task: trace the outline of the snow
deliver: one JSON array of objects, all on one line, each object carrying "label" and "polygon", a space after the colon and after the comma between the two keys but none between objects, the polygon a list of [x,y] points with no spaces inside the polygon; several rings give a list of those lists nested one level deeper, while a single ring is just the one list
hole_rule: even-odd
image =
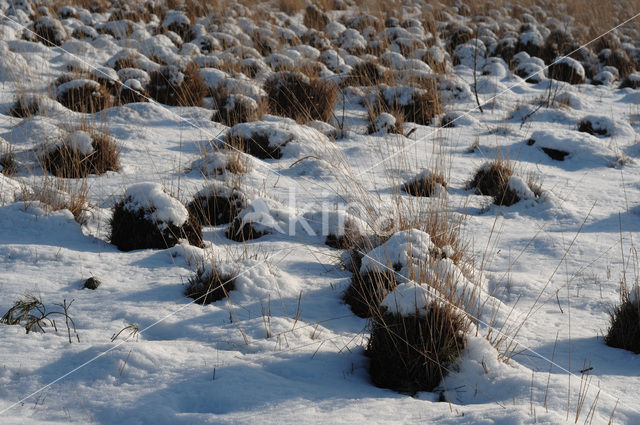
[{"label": "snow", "polygon": [[64,143],[80,152],[85,155],[90,155],[93,151],[92,138],[90,134],[86,132],[81,130],[77,130],[69,134],[64,142]]},{"label": "snow", "polygon": [[76,80],[72,80],[64,83],[58,86],[57,91],[58,96],[63,96],[67,91],[77,89],[83,89],[100,90],[100,84],[94,80],[84,79],[78,79]]},{"label": "snow", "polygon": [[172,224],[178,227],[182,226],[188,219],[188,212],[182,203],[178,200],[165,192],[161,185],[157,183],[138,183],[127,188],[124,194],[125,203],[124,207],[131,211],[143,210],[147,211],[146,216],[161,227]]},{"label": "snow", "polygon": [[383,244],[366,253],[362,260],[362,264],[360,269],[361,273],[372,272],[383,272],[387,267],[399,265],[402,269],[406,269],[410,264],[416,265],[426,262],[436,249],[428,233],[415,229],[411,229],[404,231],[398,232],[393,235]]},{"label": "snow", "polygon": [[389,313],[406,317],[409,316],[424,316],[426,312],[430,307],[434,300],[439,299],[432,294],[429,287],[425,285],[421,285],[414,282],[407,282],[399,285],[385,297],[381,303],[381,307],[385,308]]},{"label": "snow", "polygon": [[[490,56],[496,36],[519,39],[522,23],[545,38],[550,27],[578,30],[577,23],[550,10],[499,8],[485,16],[463,16],[445,5],[405,4],[393,10],[399,26],[384,30],[384,15],[368,15],[347,1],[344,10],[331,10],[325,31],[303,33],[304,13],[287,16],[266,3],[245,7],[235,4],[198,19],[197,39],[175,48],[175,35],[163,36],[161,16],[145,24],[107,23],[111,14],[77,10],[81,20],[62,20],[67,32],[81,27],[96,36],[54,47],[21,39],[23,28],[5,18],[0,24],[1,136],[15,155],[17,173],[0,175],[0,316],[27,292],[41,297],[48,310],[58,311],[57,303],[68,302],[81,341],[68,342],[64,321],[56,318],[57,330],[26,334],[24,327],[0,324],[0,423],[348,423],[527,424],[605,423],[628,424],[640,423],[637,400],[639,355],[606,346],[602,337],[609,325],[608,311],[620,302],[620,281],[635,287],[640,189],[638,89],[617,89],[616,69],[596,66],[589,71],[607,72],[605,85],[571,85],[545,78],[541,59],[517,52],[513,65],[519,72],[537,72],[537,82],[527,84],[500,60]],[[360,54],[389,34],[398,42],[380,54],[395,68],[396,87],[340,89],[331,122],[300,123],[270,115],[232,129],[211,120],[211,107],[168,107],[155,103],[119,104],[93,115],[75,114],[56,102],[52,82],[80,59],[87,70],[114,66],[117,59],[131,54],[141,69],[120,69],[118,80],[144,88],[150,72],[162,67],[145,56],[155,51],[181,66],[194,60],[210,89],[231,90],[231,101],[258,102],[265,94],[261,85],[274,72],[252,42],[258,37],[294,66],[318,59],[341,80],[356,62],[381,60],[380,55]],[[462,355],[436,390],[410,396],[371,385],[366,349],[370,323],[354,315],[342,298],[354,274],[342,266],[355,258],[325,244],[328,234],[343,236],[348,228],[363,234],[361,271],[389,271],[378,262],[394,266],[399,285],[382,303],[391,311],[409,315],[426,308],[436,295],[460,299],[472,324]],[[111,207],[129,195],[128,208],[141,208],[161,226],[186,222],[185,202],[213,186],[218,193],[242,193],[247,204],[239,219],[269,233],[245,244],[226,239],[227,225],[203,227],[204,248],[182,243],[169,249],[121,252],[109,243]],[[456,119],[453,128],[411,124],[409,135],[367,134],[369,112],[360,102],[372,91],[406,103],[416,91],[409,79],[429,73],[423,59],[446,62],[447,74],[434,76],[444,103],[443,116]],[[120,170],[81,179],[61,179],[41,172],[42,150],[56,143],[76,143],[89,153],[89,135],[104,130],[121,146]],[[501,155],[516,166],[510,185],[524,200],[511,206],[499,206],[465,188],[475,169]],[[193,304],[183,290],[198,268],[212,266],[236,276],[236,287],[226,298],[206,306]],[[247,169],[239,175],[226,169],[240,154],[220,147],[231,130],[247,135],[264,134],[284,152],[282,158],[263,160],[246,156]],[[456,57],[466,63],[478,46],[478,90],[484,113],[476,108],[473,70],[449,57],[448,25],[466,25],[479,34],[479,41],[460,45]],[[439,235],[405,227],[434,211],[452,219],[463,244],[439,247]],[[414,198],[397,189],[410,177],[438,171],[448,177],[446,196]],[[29,25],[35,2],[0,0],[0,10]],[[25,119],[6,114],[16,97],[37,98],[42,112]],[[80,225],[69,212],[40,202],[64,204],[87,191]],[[224,62],[260,67],[256,79],[212,68]],[[639,42],[630,26],[613,31],[632,57]],[[439,10],[437,39],[422,32],[423,17]],[[610,133],[605,136],[578,132],[579,121],[587,118]],[[539,177],[542,193],[537,199],[526,184],[530,173]],[[91,275],[103,281],[95,292],[81,288]],[[119,40],[94,30],[134,31]],[[429,266],[419,280],[410,269],[421,262]],[[139,328],[137,336],[124,331],[112,342],[112,337],[131,323]],[[409,46],[420,48],[400,57],[398,45]],[[552,158],[552,149],[568,153],[562,160]],[[526,30],[522,42],[536,39]]]},{"label": "snow", "polygon": [[396,120],[394,116],[388,113],[382,113],[376,118],[374,126],[375,130],[379,132],[386,133],[396,125]]}]

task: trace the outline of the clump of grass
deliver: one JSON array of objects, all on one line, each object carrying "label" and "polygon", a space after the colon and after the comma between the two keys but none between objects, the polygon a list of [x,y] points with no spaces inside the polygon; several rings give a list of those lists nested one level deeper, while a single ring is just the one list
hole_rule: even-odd
[{"label": "clump of grass", "polygon": [[321,31],[323,31],[326,26],[330,21],[329,16],[325,13],[315,4],[312,4],[306,7],[304,16],[303,23],[307,28],[312,28]]},{"label": "clump of grass", "polygon": [[592,121],[586,118],[579,120],[578,127],[578,132],[585,132],[592,135],[598,134],[596,135],[609,136],[607,128],[600,128],[596,126],[595,129]]},{"label": "clump of grass", "polygon": [[27,97],[23,95],[18,96],[10,108],[9,113],[10,116],[20,118],[25,118],[33,116],[38,114],[40,108],[40,104],[38,98],[34,97]]},{"label": "clump of grass", "polygon": [[227,297],[229,292],[235,289],[235,280],[234,276],[223,273],[218,270],[214,266],[198,268],[196,275],[189,279],[189,283],[185,289],[185,296],[193,298],[195,303],[206,305]]},{"label": "clump of grass", "polygon": [[[353,274],[350,284],[343,296],[345,303],[349,305],[353,313],[360,317],[364,318],[373,317],[378,310],[380,304],[387,294],[395,288],[399,284],[393,271],[372,271],[361,273],[359,267],[354,267]],[[361,254],[356,254],[359,258]]]},{"label": "clump of grass", "polygon": [[279,9],[285,13],[289,15],[293,15],[301,10],[305,7],[305,2],[302,0],[278,0],[277,4]]},{"label": "clump of grass", "polygon": [[566,82],[570,84],[583,84],[585,81],[585,75],[581,65],[576,61],[571,62],[571,58],[564,58],[563,60],[551,64],[548,69],[549,77],[553,79]]},{"label": "clump of grass", "polygon": [[353,67],[343,82],[343,85],[352,86],[372,86],[382,84],[393,85],[394,79],[392,71],[381,66],[371,61],[364,62],[361,62],[353,66]]},{"label": "clump of grass", "polygon": [[138,80],[129,79],[124,84],[119,87],[117,101],[118,99],[119,104],[124,104],[142,102],[148,102],[148,94],[144,88]]},{"label": "clump of grass", "polygon": [[260,231],[255,228],[251,222],[245,222],[241,216],[236,216],[230,224],[228,228],[226,233],[226,237],[231,240],[238,242],[244,242],[250,240],[256,239],[267,234],[264,232]]},{"label": "clump of grass", "polygon": [[268,109],[275,114],[288,117],[302,123],[314,120],[329,121],[333,112],[333,108],[338,94],[338,87],[333,83],[319,78],[311,79],[302,74],[289,72],[282,72],[273,75],[266,80],[264,88],[267,93]]},{"label": "clump of grass", "polygon": [[360,231],[350,220],[346,220],[341,234],[337,234],[331,233],[326,237],[325,242],[326,245],[333,248],[344,250],[353,248],[356,243],[363,240],[363,236]]},{"label": "clump of grass", "polygon": [[62,304],[55,304],[61,309],[57,310],[48,310],[40,298],[30,294],[25,294],[22,299],[15,301],[13,306],[0,319],[0,323],[11,325],[24,325],[27,334],[31,332],[45,332],[45,327],[53,327],[57,333],[58,329],[54,317],[60,317],[64,319],[64,323],[66,327],[69,343],[72,343],[72,332],[79,343],[80,341],[79,336],[77,332],[75,322],[68,312],[74,300],[68,303],[65,299]]},{"label": "clump of grass", "polygon": [[447,181],[444,175],[441,173],[423,172],[404,184],[402,188],[407,194],[419,197],[430,197],[436,195],[438,187],[447,188]]},{"label": "clump of grass", "polygon": [[635,71],[635,65],[633,61],[625,51],[621,49],[605,49],[598,54],[598,60],[608,66],[613,66],[618,70],[620,78],[626,78],[627,76]]},{"label": "clump of grass", "polygon": [[94,80],[86,79],[66,81],[59,79],[57,83],[57,100],[66,107],[76,112],[87,113],[92,113],[100,111],[112,105],[113,101],[108,89]]},{"label": "clump of grass", "polygon": [[383,112],[376,117],[374,109],[369,108],[368,113],[369,124],[367,128],[367,133],[370,134],[378,133],[387,134],[387,133],[404,135],[404,116],[402,112],[398,111],[393,111],[390,113]]},{"label": "clump of grass", "polygon": [[44,170],[57,177],[72,178],[81,178],[86,177],[90,174],[102,174],[108,171],[117,171],[119,167],[120,148],[112,137],[96,132],[91,134],[84,131],[77,131],[72,133],[54,148],[42,155],[40,159]]},{"label": "clump of grass", "polygon": [[610,326],[604,338],[605,343],[609,346],[617,348],[621,348],[632,352],[636,354],[640,354],[640,303],[638,300],[637,292],[631,295],[625,290],[622,295],[622,303],[609,311],[610,319]]},{"label": "clump of grass", "polygon": [[243,196],[239,191],[228,188],[222,189],[214,185],[212,185],[198,192],[192,201],[187,205],[187,209],[192,217],[196,220],[205,225],[211,225],[215,226],[230,223],[246,205]]},{"label": "clump of grass", "polygon": [[630,88],[635,89],[640,88],[640,74],[636,73],[632,73],[627,76],[621,83],[619,87],[619,88],[623,89],[624,88]]},{"label": "clump of grass", "polygon": [[35,35],[25,30],[25,38],[33,41],[40,42],[47,46],[53,47],[54,46],[59,46],[69,39],[64,27],[58,20],[49,16],[41,16],[35,20],[31,28],[31,30]]},{"label": "clump of grass", "polygon": [[216,121],[228,126],[232,126],[241,123],[261,120],[266,110],[266,103],[262,98],[258,101],[243,95],[229,95],[218,103],[218,110],[215,111],[212,117],[212,121]]},{"label": "clump of grass", "polygon": [[[139,249],[162,249],[177,245],[179,238],[184,238],[191,244],[197,246],[203,246],[202,227],[199,221],[188,215],[186,222],[177,224],[155,216],[157,208],[150,200],[146,200],[145,205],[141,204],[139,199],[135,199],[131,194],[126,195],[115,204],[110,222],[110,242],[115,245],[122,251],[129,251]],[[180,203],[167,194],[164,202]]]},{"label": "clump of grass", "polygon": [[495,205],[510,206],[518,202],[520,198],[515,190],[510,187],[510,180],[514,173],[514,167],[512,163],[501,158],[495,160],[482,166],[476,171],[472,179],[467,185],[467,189],[475,189],[477,194],[492,197]]},{"label": "clump of grass", "polygon": [[282,157],[282,152],[279,146],[271,144],[268,134],[258,133],[254,133],[249,137],[245,137],[245,135],[238,134],[232,130],[225,136],[225,144],[255,157],[262,159],[278,159]]},{"label": "clump of grass", "polygon": [[464,317],[458,313],[454,307],[440,302],[433,302],[426,309],[407,316],[388,312],[376,315],[373,319],[371,334],[365,354],[371,359],[369,371],[373,383],[379,387],[413,395],[419,391],[433,391],[447,374],[449,368],[459,357],[465,345],[464,335],[468,326],[465,322]]},{"label": "clump of grass", "polygon": [[182,70],[174,65],[163,66],[157,70],[150,73],[150,81],[147,87],[149,95],[158,102],[172,106],[201,106],[204,98],[207,93],[207,87],[200,75],[198,66],[194,63],[190,63]]},{"label": "clump of grass", "polygon": [[0,173],[6,176],[11,176],[17,173],[18,166],[12,146],[9,144],[0,143]]},{"label": "clump of grass", "polygon": [[423,125],[429,125],[436,116],[444,112],[437,89],[437,81],[433,78],[420,80],[421,89],[414,89],[409,100],[405,100],[403,95],[396,91],[389,89],[382,92],[381,100],[380,104],[385,112],[389,112],[398,111],[402,112],[405,121]]}]

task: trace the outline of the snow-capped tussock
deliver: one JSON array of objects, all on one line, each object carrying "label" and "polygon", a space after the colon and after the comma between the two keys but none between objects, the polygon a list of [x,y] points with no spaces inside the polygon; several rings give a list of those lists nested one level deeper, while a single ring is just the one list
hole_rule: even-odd
[{"label": "snow-capped tussock", "polygon": [[93,143],[92,138],[90,134],[86,132],[81,130],[77,130],[69,134],[63,143],[72,148],[77,150],[85,155],[90,155],[94,149],[92,143]]},{"label": "snow-capped tussock", "polygon": [[146,214],[151,220],[161,226],[168,223],[172,224],[179,227],[185,224],[188,218],[188,211],[180,201],[166,193],[160,184],[156,183],[140,183],[128,187],[125,193],[125,208],[130,211],[143,210],[148,211]]},{"label": "snow-capped tussock", "polygon": [[515,175],[510,177],[509,182],[509,188],[517,193],[520,200],[525,200],[533,199],[537,198],[527,183],[520,177]]},{"label": "snow-capped tussock", "polygon": [[374,272],[384,272],[399,266],[404,269],[410,264],[417,265],[421,263],[425,263],[436,249],[428,233],[415,229],[411,229],[398,232],[393,235],[383,244],[375,248],[367,253],[362,260],[361,273]]},{"label": "snow-capped tussock", "polygon": [[399,285],[384,298],[380,305],[383,308],[389,313],[405,317],[410,316],[423,316],[435,299],[432,293],[435,290],[426,285],[421,285],[414,282],[407,282]]},{"label": "snow-capped tussock", "polygon": [[66,82],[62,84],[57,87],[57,93],[58,97],[64,97],[69,90],[74,90],[78,89],[99,91],[101,87],[99,83],[93,80],[87,79],[79,79]]},{"label": "snow-capped tussock", "polygon": [[388,113],[381,113],[376,119],[374,124],[374,128],[376,132],[380,132],[384,134],[388,133],[391,130],[395,127],[397,122],[396,118],[392,115]]}]

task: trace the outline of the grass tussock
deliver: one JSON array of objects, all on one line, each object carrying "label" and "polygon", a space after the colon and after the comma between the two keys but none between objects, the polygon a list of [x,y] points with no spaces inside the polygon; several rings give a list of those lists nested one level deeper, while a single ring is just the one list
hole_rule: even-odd
[{"label": "grass tussock", "polygon": [[12,146],[9,144],[0,144],[0,173],[4,175],[9,177],[15,175],[18,170],[18,166]]},{"label": "grass tussock", "polygon": [[338,88],[336,84],[319,78],[311,79],[301,74],[284,72],[275,74],[266,80],[264,88],[267,93],[267,99],[269,110],[275,114],[291,118],[301,123],[316,120],[329,121],[332,115],[335,102],[338,95]]},{"label": "grass tussock", "polygon": [[[84,178],[91,174],[102,174],[108,171],[116,171],[120,168],[119,163],[120,149],[115,140],[108,135],[96,132],[92,133],[78,131],[71,134],[64,140],[52,149],[42,155],[40,159],[43,169],[56,177],[71,178]],[[89,142],[91,150],[87,150]]]},{"label": "grass tussock", "polygon": [[266,233],[258,230],[253,226],[251,222],[245,222],[240,216],[236,216],[230,224],[228,228],[226,233],[226,237],[231,240],[238,242],[244,242],[250,240],[256,239],[265,235]]},{"label": "grass tussock", "polygon": [[622,291],[621,303],[613,308],[609,311],[610,321],[609,327],[604,338],[605,344],[612,347],[624,349],[632,352],[636,354],[640,354],[640,304],[637,286],[631,293],[623,286]]},{"label": "grass tussock", "polygon": [[215,226],[230,223],[246,205],[244,199],[239,192],[232,190],[227,193],[217,193],[215,186],[213,186],[208,190],[199,192],[187,206],[190,215],[195,220],[207,226]]},{"label": "grass tussock", "polygon": [[447,187],[447,181],[445,176],[441,173],[428,173],[424,173],[413,178],[403,185],[402,189],[409,195],[420,197],[429,197],[437,195],[438,186],[445,188]]},{"label": "grass tussock", "polygon": [[17,97],[12,105],[9,110],[9,115],[13,117],[20,118],[26,118],[37,115],[40,109],[40,103],[37,97],[27,97],[23,95]]},{"label": "grass tussock", "polygon": [[510,180],[514,173],[514,167],[512,163],[502,158],[497,159],[479,168],[475,173],[471,181],[467,183],[467,189],[475,189],[476,194],[492,197],[495,205],[510,206],[518,202],[520,198],[515,190],[510,187]]},{"label": "grass tussock", "polygon": [[464,335],[468,326],[463,316],[458,313],[454,307],[438,302],[433,302],[424,313],[419,311],[414,315],[404,316],[397,314],[385,313],[379,314],[373,318],[370,338],[365,353],[370,359],[369,371],[372,382],[379,387],[413,395],[419,391],[433,391],[447,374],[449,368],[459,357],[465,345]]},{"label": "grass tussock", "polygon": [[209,268],[199,268],[194,276],[190,278],[187,286],[184,292],[187,297],[194,299],[194,303],[205,305],[228,297],[229,292],[235,289],[235,280],[233,276],[222,273],[214,267]]},{"label": "grass tussock", "polygon": [[268,110],[267,103],[264,99],[255,100],[243,95],[230,95],[217,102],[217,110],[213,113],[212,120],[231,127],[237,124],[261,120],[264,115]]},{"label": "grass tussock", "polygon": [[371,61],[368,61],[355,64],[343,83],[344,86],[373,86],[383,84],[390,85],[394,85],[394,77],[392,71],[381,66]]},{"label": "grass tussock", "polygon": [[[379,309],[380,304],[388,293],[397,287],[398,282],[392,268],[390,271],[381,271],[361,273],[359,267],[354,267],[353,275],[350,284],[344,294],[343,299],[346,304],[349,305],[353,313],[360,317],[365,318],[373,317]],[[356,252],[351,254],[359,258],[361,256]]]},{"label": "grass tussock", "polygon": [[173,65],[164,66],[150,73],[150,81],[147,87],[149,95],[158,102],[166,105],[175,106],[201,106],[204,98],[207,93],[207,87],[200,75],[198,66],[194,63],[190,63],[182,70]]},{"label": "grass tussock", "polygon": [[164,249],[176,245],[180,239],[186,239],[191,245],[203,247],[202,224],[189,213],[186,221],[180,225],[154,218],[155,207],[150,200],[145,207],[129,196],[125,196],[116,203],[112,209],[112,217],[110,221],[110,242],[116,246],[122,251],[129,251],[139,249]]},{"label": "grass tussock", "polygon": [[65,82],[57,86],[57,100],[67,108],[76,112],[85,113],[95,113],[113,105],[113,100],[108,88],[92,80],[85,79],[83,80],[73,80]]},{"label": "grass tussock", "polygon": [[271,145],[268,135],[264,134],[254,134],[250,137],[246,137],[236,134],[232,131],[225,137],[225,145],[231,148],[243,152],[260,159],[278,159],[283,156],[280,146],[275,146]]},{"label": "grass tussock", "polygon": [[323,31],[326,26],[330,21],[329,16],[325,13],[315,4],[312,4],[306,7],[304,16],[303,23],[307,28],[315,29],[319,31]]}]

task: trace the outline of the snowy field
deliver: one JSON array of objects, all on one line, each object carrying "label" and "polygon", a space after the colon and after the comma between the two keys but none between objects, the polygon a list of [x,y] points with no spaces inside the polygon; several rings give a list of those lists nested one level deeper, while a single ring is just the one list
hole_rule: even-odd
[{"label": "snowy field", "polygon": [[[613,311],[628,290],[632,305],[640,268],[637,249],[640,214],[640,27],[637,17],[580,49],[596,37],[569,17],[541,7],[500,7],[475,16],[468,6],[449,7],[418,2],[369,13],[347,0],[283,11],[273,4],[229,4],[208,15],[189,2],[167,8],[154,0],[129,6],[63,6],[28,0],[0,0],[0,316],[0,423],[200,424],[215,423],[640,424],[640,358],[633,352],[604,344]],[[381,317],[423,317],[436,302],[450,307],[465,322],[455,360],[440,364],[444,379],[428,390],[412,384],[401,392],[374,384],[370,338]],[[386,288],[359,313],[344,299],[361,277],[390,277]],[[501,191],[493,197],[477,180],[495,163],[508,170]],[[34,301],[28,314],[13,309],[19,301]],[[216,209],[212,217],[193,218],[204,209]],[[216,273],[215,286],[196,281]],[[627,10],[619,24],[640,11]],[[217,205],[201,204],[215,193]]]}]

